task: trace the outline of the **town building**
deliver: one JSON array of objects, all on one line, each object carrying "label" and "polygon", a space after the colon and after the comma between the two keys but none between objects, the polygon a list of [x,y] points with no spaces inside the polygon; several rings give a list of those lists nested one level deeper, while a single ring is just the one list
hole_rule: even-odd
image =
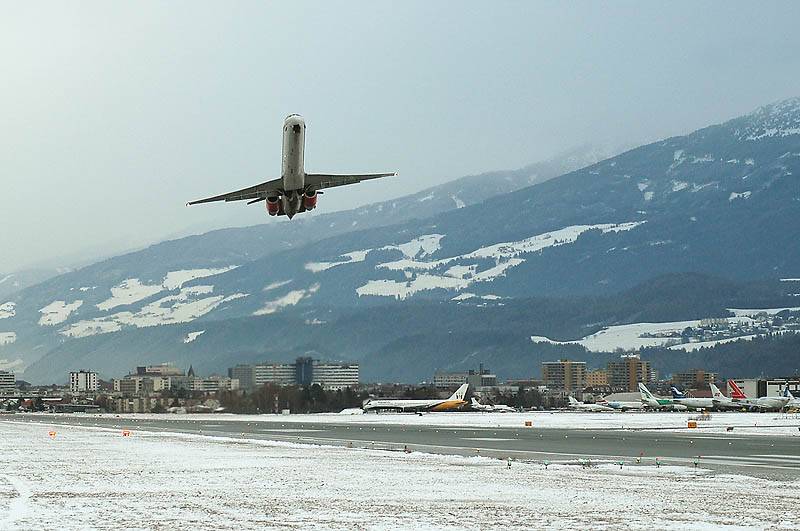
[{"label": "town building", "polygon": [[498,385],[497,376],[493,374],[480,363],[478,371],[473,370],[454,372],[438,372],[434,374],[434,387],[441,389],[448,389],[468,383],[472,390],[481,387],[495,387]]},{"label": "town building", "polygon": [[96,392],[98,389],[98,381],[96,372],[84,370],[70,372],[69,383],[70,393],[83,393]]},{"label": "town building", "polygon": [[672,383],[681,388],[694,389],[707,389],[709,384],[717,382],[718,374],[713,372],[708,372],[702,369],[692,369],[690,370],[681,372],[673,375],[672,379]]},{"label": "town building", "polygon": [[172,377],[131,375],[127,375],[121,379],[112,379],[113,390],[126,396],[143,395],[147,395],[160,392],[171,389]]},{"label": "town building", "polygon": [[216,375],[213,375],[206,378],[194,377],[190,377],[190,390],[193,391],[209,393],[223,391],[233,391],[239,389],[239,379]]},{"label": "town building", "polygon": [[347,364],[322,362],[309,357],[301,357],[296,359],[294,363],[266,363],[251,365],[241,364],[228,369],[228,377],[239,381],[242,389],[249,390],[254,390],[268,383],[273,383],[279,385],[298,385],[307,386],[318,384],[327,389],[338,389],[357,386],[359,382],[359,367],[357,363]]},{"label": "town building", "polygon": [[592,371],[586,373],[586,386],[593,388],[604,388],[609,386],[608,372],[605,368]]},{"label": "town building", "polygon": [[656,380],[656,374],[649,362],[641,360],[639,354],[627,354],[621,356],[620,360],[609,362],[607,366],[609,386],[616,391],[627,392],[634,392],[638,391],[638,383],[650,383]]},{"label": "town building", "polygon": [[228,376],[234,379],[238,379],[240,383],[240,388],[250,391],[258,388],[268,383],[280,385],[293,385],[296,380],[296,364],[291,364],[264,363],[253,365],[239,365],[228,369]]},{"label": "town building", "polygon": [[15,393],[16,389],[16,377],[14,373],[8,371],[0,370],[0,395],[5,394],[10,395]]},{"label": "town building", "polygon": [[542,379],[547,389],[562,390],[569,392],[581,392],[586,386],[586,362],[566,360],[561,360],[557,361],[542,362]]},{"label": "town building", "polygon": [[325,389],[334,390],[342,389],[349,387],[357,386],[359,382],[359,364],[346,364],[320,363],[315,359],[312,368],[312,384],[318,384]]}]

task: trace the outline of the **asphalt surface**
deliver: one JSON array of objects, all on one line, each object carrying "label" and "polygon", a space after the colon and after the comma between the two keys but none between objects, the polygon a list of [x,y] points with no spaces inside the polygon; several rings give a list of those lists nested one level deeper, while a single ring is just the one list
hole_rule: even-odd
[{"label": "asphalt surface", "polygon": [[696,460],[699,466],[721,473],[734,473],[768,478],[793,480],[800,479],[800,439],[783,435],[750,435],[738,433],[708,433],[683,431],[607,429],[514,428],[417,426],[386,424],[357,425],[346,423],[283,422],[274,417],[249,422],[234,420],[195,420],[190,416],[167,416],[157,419],[35,414],[0,416],[0,421],[25,421],[41,423],[48,426],[71,425],[135,431],[188,433],[206,436],[269,440],[401,451],[405,450],[437,453],[484,456],[544,462],[622,461],[626,464],[640,463],[653,465],[659,463],[693,466]]}]

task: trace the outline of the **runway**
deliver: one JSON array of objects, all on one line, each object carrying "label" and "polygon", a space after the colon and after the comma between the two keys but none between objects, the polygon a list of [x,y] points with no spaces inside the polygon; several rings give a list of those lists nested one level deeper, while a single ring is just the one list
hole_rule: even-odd
[{"label": "runway", "polygon": [[0,417],[0,422],[7,420],[42,423],[44,429],[62,424],[116,430],[145,431],[201,434],[205,436],[271,440],[399,451],[405,450],[447,454],[474,455],[541,462],[612,461],[627,464],[664,464],[697,465],[723,473],[734,473],[766,478],[793,480],[800,478],[800,447],[797,436],[732,433],[705,433],[693,430],[679,431],[621,429],[617,428],[591,429],[504,427],[455,427],[372,423],[362,426],[343,420],[339,422],[287,422],[279,416],[254,417],[259,420],[195,419],[190,416],[165,415],[161,418],[148,418],[77,415],[18,414]]}]

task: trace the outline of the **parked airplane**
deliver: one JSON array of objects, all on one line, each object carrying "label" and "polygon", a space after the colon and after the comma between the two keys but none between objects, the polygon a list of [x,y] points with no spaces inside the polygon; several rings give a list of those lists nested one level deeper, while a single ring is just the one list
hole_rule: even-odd
[{"label": "parked airplane", "polygon": [[709,383],[712,394],[712,399],[715,409],[737,409],[741,410],[745,407],[744,405],[736,402],[730,398],[725,396],[714,383]]},{"label": "parked airplane", "polygon": [[680,404],[676,404],[672,399],[660,398],[655,397],[643,383],[639,383],[639,388],[642,402],[647,408],[677,411],[684,411],[688,409],[686,406]]},{"label": "parked airplane", "polygon": [[368,399],[363,403],[362,408],[366,411],[386,410],[403,412],[444,411],[452,411],[460,409],[467,404],[465,398],[468,388],[468,384],[463,384],[456,392],[447,399]]},{"label": "parked airplane", "polygon": [[645,409],[646,406],[641,401],[637,402],[633,401],[609,401],[602,399],[597,402],[597,403],[611,408],[617,410],[625,411],[632,410],[640,410]]},{"label": "parked airplane", "polygon": [[591,404],[578,401],[571,395],[567,397],[569,401],[568,408],[583,411],[598,412],[613,411],[615,410],[605,405],[599,404]]},{"label": "parked airplane", "polygon": [[788,409],[796,410],[794,409],[800,409],[800,398],[795,398],[789,390],[787,385],[784,391],[784,396],[789,399],[785,407]]},{"label": "parked airplane", "polygon": [[713,409],[714,405],[713,398],[700,398],[690,397],[679,391],[673,386],[671,389],[674,403],[686,406],[687,408],[694,409]]},{"label": "parked airplane", "polygon": [[306,173],[304,167],[304,149],[306,125],[303,118],[297,114],[291,114],[285,119],[283,127],[282,168],[281,178],[269,181],[243,189],[207,198],[189,202],[188,205],[220,201],[228,202],[232,201],[249,200],[248,204],[266,201],[266,209],[270,216],[286,215],[290,219],[297,213],[315,209],[317,202],[317,197],[322,189],[356,183],[366,180],[396,175],[396,173],[352,174],[343,175]]},{"label": "parked airplane", "polygon": [[487,404],[483,404],[479,403],[475,397],[472,396],[470,405],[471,409],[478,411],[491,412],[516,412],[517,410],[507,405],[498,404],[498,405]]},{"label": "parked airplane", "polygon": [[733,380],[729,379],[728,384],[731,390],[730,397],[733,403],[737,404],[741,407],[756,411],[778,411],[784,408],[789,403],[790,398],[786,396],[770,397],[748,398]]}]

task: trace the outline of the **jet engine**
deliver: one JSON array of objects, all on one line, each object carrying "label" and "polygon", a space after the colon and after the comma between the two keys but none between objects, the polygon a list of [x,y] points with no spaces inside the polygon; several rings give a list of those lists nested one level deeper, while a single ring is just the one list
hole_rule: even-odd
[{"label": "jet engine", "polygon": [[280,202],[280,197],[275,196],[273,197],[267,197],[266,201],[266,205],[267,211],[270,216],[274,216],[278,215],[281,207]]},{"label": "jet engine", "polygon": [[317,192],[314,190],[309,190],[304,193],[303,199],[303,203],[306,210],[311,210],[315,208],[317,203]]}]

